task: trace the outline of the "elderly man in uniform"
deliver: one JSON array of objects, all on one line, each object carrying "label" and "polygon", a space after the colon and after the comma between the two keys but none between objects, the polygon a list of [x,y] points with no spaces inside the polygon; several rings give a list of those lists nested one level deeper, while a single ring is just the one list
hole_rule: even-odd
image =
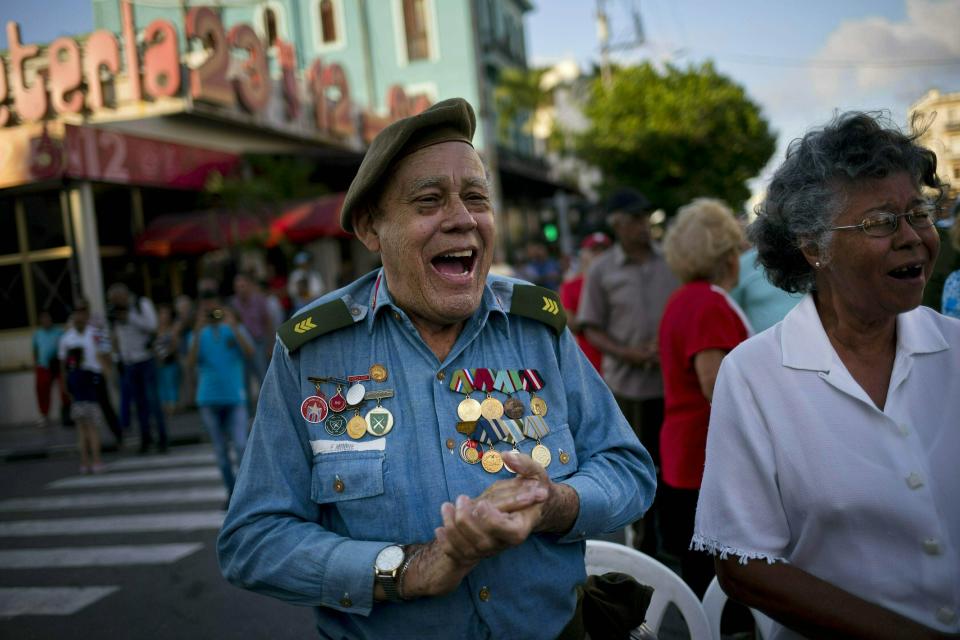
[{"label": "elderly man in uniform", "polygon": [[580,638],[577,586],[585,581],[584,538],[617,529],[638,518],[651,502],[656,481],[652,463],[603,383],[566,328],[556,293],[509,278],[487,277],[494,251],[495,219],[485,167],[471,143],[476,119],[467,101],[453,98],[387,127],[375,138],[345,198],[340,224],[382,257],[383,267],[314,302],[282,326],[260,398],[257,416],[218,544],[221,569],[232,583],[297,604],[315,606],[319,635],[330,638]]}]

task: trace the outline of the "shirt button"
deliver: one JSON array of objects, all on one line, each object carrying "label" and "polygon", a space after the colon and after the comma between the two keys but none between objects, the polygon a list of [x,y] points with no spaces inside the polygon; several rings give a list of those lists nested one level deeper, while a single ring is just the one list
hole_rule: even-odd
[{"label": "shirt button", "polygon": [[930,555],[939,555],[941,552],[941,547],[939,541],[933,538],[928,538],[923,541],[923,547],[925,552]]},{"label": "shirt button", "polygon": [[440,381],[443,382],[445,378],[445,371],[441,371],[436,374],[436,378]]},{"label": "shirt button", "polygon": [[357,316],[361,313],[361,309],[357,306],[353,306],[350,310],[351,315],[356,316]]},{"label": "shirt button", "polygon": [[936,616],[939,621],[945,624],[951,624],[956,620],[957,616],[956,612],[951,606],[942,606],[937,611]]},{"label": "shirt button", "polygon": [[396,321],[400,321],[400,315],[398,312],[394,311],[392,315]]},{"label": "shirt button", "polygon": [[490,599],[490,590],[485,586],[479,590],[479,597],[481,601],[486,602]]},{"label": "shirt button", "polygon": [[353,606],[352,599],[346,594],[340,599],[339,604],[345,608],[349,608]]},{"label": "shirt button", "polygon": [[344,490],[345,486],[342,480],[338,477],[334,480],[333,487],[334,491],[341,494]]},{"label": "shirt button", "polygon": [[911,472],[905,479],[907,484],[910,489],[916,490],[924,485],[922,478],[919,474],[915,472]]},{"label": "shirt button", "polygon": [[455,445],[455,442],[453,438],[448,438],[446,441],[446,445],[448,449],[453,449]]}]

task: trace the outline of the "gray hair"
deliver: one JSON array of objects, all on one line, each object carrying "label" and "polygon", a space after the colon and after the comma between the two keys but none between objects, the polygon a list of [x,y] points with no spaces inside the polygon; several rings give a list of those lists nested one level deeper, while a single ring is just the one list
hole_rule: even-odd
[{"label": "gray hair", "polygon": [[801,252],[804,247],[815,247],[824,261],[828,260],[833,222],[844,206],[846,189],[863,180],[878,179],[905,170],[918,187],[925,186],[937,192],[937,201],[941,200],[945,189],[936,175],[936,157],[933,152],[918,145],[916,141],[922,131],[909,135],[903,133],[881,113],[846,112],[836,116],[826,125],[790,142],[785,160],[775,173],[764,200],[757,208],[758,219],[748,228],[748,235],[758,249],[758,260],[766,269],[769,281],[788,292],[806,292],[812,289],[815,281],[814,272]]}]

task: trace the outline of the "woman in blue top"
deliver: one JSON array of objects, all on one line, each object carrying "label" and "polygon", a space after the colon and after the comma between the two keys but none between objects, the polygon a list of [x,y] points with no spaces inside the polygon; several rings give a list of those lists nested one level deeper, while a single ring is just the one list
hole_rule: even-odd
[{"label": "woman in blue top", "polygon": [[[244,372],[245,359],[253,354],[252,339],[238,322],[235,313],[228,307],[223,306],[215,291],[201,290],[199,306],[187,358],[188,366],[196,366],[197,387],[196,403],[215,450],[219,467],[229,495],[234,490],[235,470],[239,465],[247,441],[248,421]],[[231,442],[235,456],[235,464],[230,457],[227,444]]]},{"label": "woman in blue top", "polygon": [[[942,296],[942,314],[956,318],[960,318],[960,269],[952,272],[947,278],[944,285]],[[960,252],[960,217],[957,217],[949,232],[949,236],[951,243],[956,250]]]}]

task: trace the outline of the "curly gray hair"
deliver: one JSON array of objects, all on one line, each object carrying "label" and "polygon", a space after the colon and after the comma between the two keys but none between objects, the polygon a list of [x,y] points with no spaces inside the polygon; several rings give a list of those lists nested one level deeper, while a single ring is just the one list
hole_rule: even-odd
[{"label": "curly gray hair", "polygon": [[759,260],[773,284],[789,292],[808,292],[814,287],[814,272],[803,255],[801,248],[815,246],[824,259],[828,259],[833,222],[844,206],[846,188],[862,180],[881,178],[905,170],[919,187],[925,186],[937,192],[936,201],[943,199],[944,186],[936,176],[936,157],[933,152],[915,143],[919,133],[907,136],[880,113],[847,112],[837,116],[823,128],[812,130],[789,145],[784,163],[775,172],[765,199],[757,208],[758,217],[748,229],[748,235],[757,247]]}]

